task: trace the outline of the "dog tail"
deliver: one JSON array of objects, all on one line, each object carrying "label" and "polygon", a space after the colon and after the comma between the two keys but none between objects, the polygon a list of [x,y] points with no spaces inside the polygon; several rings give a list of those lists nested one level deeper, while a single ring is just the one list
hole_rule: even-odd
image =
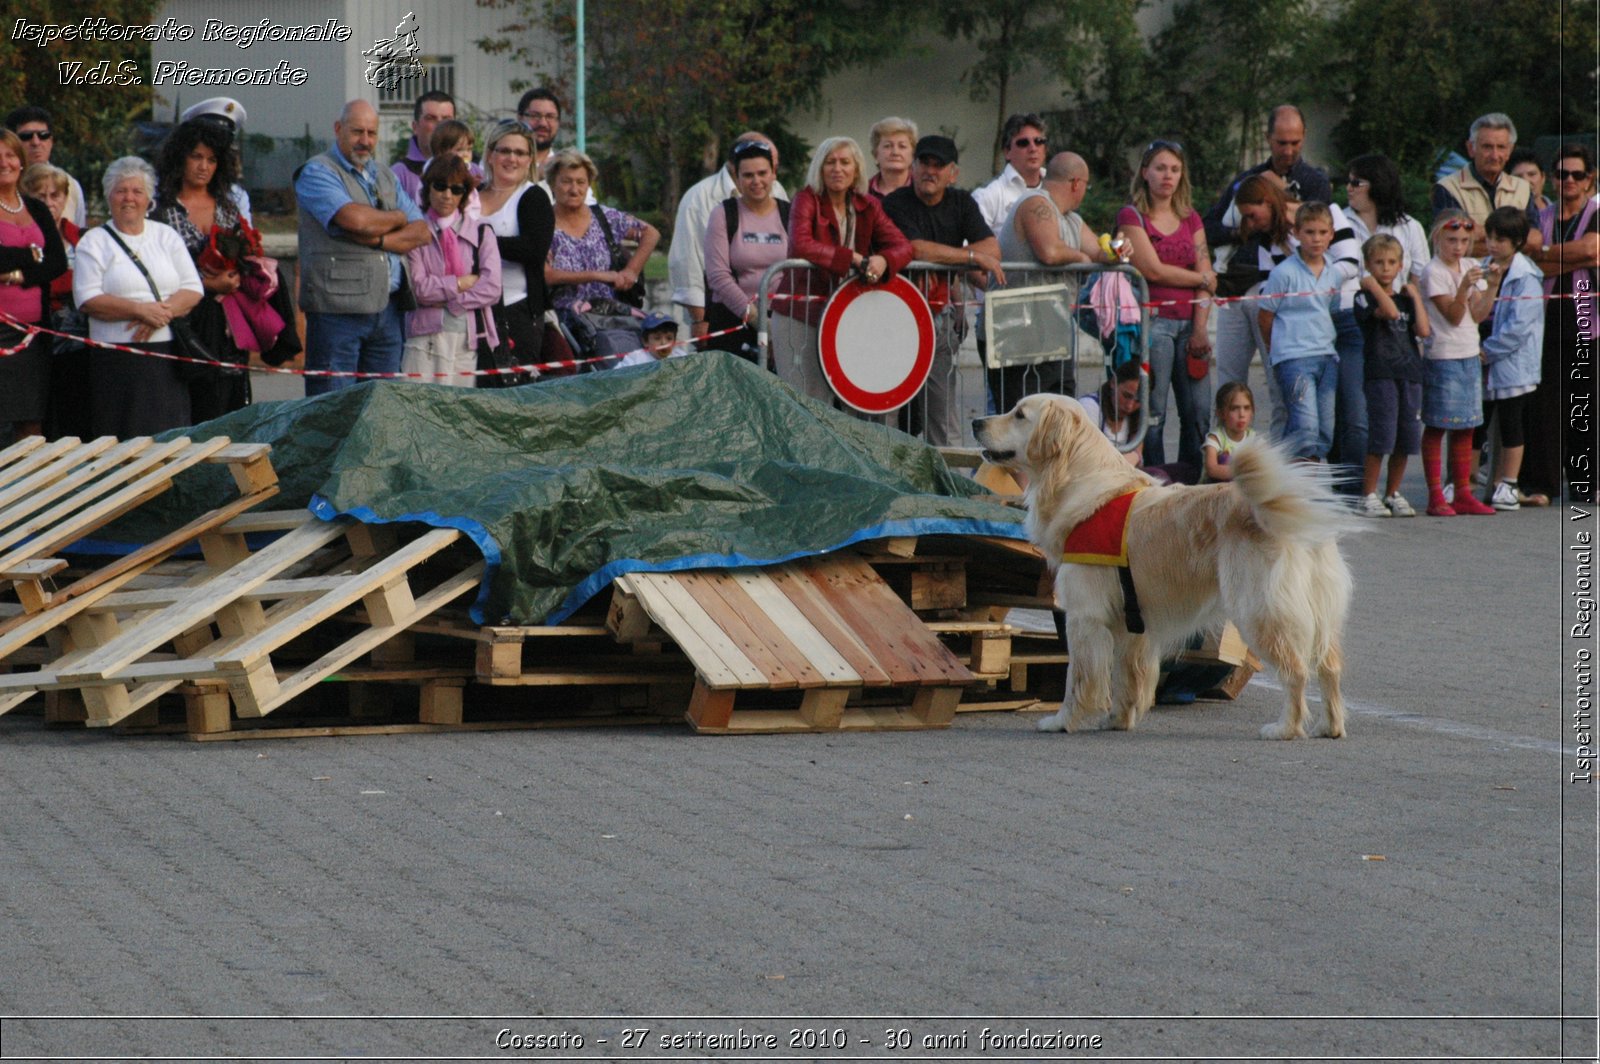
[{"label": "dog tail", "polygon": [[1264,441],[1252,441],[1232,452],[1233,483],[1249,506],[1257,522],[1275,538],[1309,544],[1328,542],[1362,527],[1349,509],[1341,503],[1331,488],[1333,479],[1324,466],[1295,462],[1277,446]]}]

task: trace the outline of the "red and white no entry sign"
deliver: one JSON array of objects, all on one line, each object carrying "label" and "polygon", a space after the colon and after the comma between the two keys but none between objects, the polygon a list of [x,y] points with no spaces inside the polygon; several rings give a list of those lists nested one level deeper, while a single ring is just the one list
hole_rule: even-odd
[{"label": "red and white no entry sign", "polygon": [[897,275],[882,284],[868,285],[854,279],[841,286],[828,301],[821,321],[819,339],[821,365],[826,379],[836,395],[853,409],[872,415],[889,413],[906,404],[921,390],[931,370],[934,347],[934,320],[925,298],[914,285]]}]

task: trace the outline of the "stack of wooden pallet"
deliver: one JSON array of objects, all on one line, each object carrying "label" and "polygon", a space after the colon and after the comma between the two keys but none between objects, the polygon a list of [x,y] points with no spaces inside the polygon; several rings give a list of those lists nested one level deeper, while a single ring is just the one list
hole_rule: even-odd
[{"label": "stack of wooden pallet", "polygon": [[[0,574],[16,596],[0,623],[0,714],[42,696],[47,720],[125,731],[173,730],[204,739],[610,723],[687,722],[695,731],[715,734],[945,727],[963,709],[1015,709],[1058,698],[1066,656],[1055,636],[1007,623],[1013,609],[1049,609],[1043,559],[1025,543],[982,537],[942,536],[878,540],[844,551],[772,567],[629,574],[562,626],[474,626],[464,611],[485,570],[481,558],[455,529],[318,521],[306,513],[255,510],[278,489],[264,445],[106,440],[26,441],[0,453]],[[174,477],[202,462],[229,467],[238,494],[132,554],[106,559],[63,558],[60,551],[170,487]],[[197,561],[174,557],[190,544],[199,548]],[[1230,643],[1225,651],[1244,663],[1248,652]]]}]

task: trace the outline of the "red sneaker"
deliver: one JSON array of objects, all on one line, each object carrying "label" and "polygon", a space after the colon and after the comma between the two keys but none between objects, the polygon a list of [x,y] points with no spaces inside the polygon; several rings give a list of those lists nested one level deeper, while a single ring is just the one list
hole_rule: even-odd
[{"label": "red sneaker", "polygon": [[1429,501],[1426,512],[1429,516],[1449,517],[1457,515],[1457,510],[1452,507],[1451,503],[1446,501],[1443,490],[1430,491]]},{"label": "red sneaker", "polygon": [[1496,512],[1493,507],[1482,502],[1468,490],[1458,484],[1452,506],[1457,515],[1491,515]]}]

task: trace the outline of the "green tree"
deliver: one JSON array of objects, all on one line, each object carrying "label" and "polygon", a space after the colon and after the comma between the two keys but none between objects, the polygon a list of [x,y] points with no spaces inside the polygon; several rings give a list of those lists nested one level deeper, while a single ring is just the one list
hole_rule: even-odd
[{"label": "green tree", "polygon": [[1081,85],[1092,77],[1101,59],[1106,38],[1130,19],[1135,0],[992,0],[980,4],[967,0],[939,0],[940,21],[945,35],[969,40],[977,47],[978,59],[961,74],[974,100],[993,98],[996,104],[996,137],[992,155],[995,170],[1003,164],[999,131],[1011,112],[1010,87],[1015,78],[1031,69],[1049,70],[1065,85]]},{"label": "green tree", "polygon": [[[592,134],[616,165],[608,167],[609,190],[630,203],[653,206],[661,220],[669,223],[684,186],[721,164],[724,143],[742,128],[759,127],[777,138],[790,174],[803,163],[802,146],[788,132],[788,116],[817,102],[823,81],[837,70],[894,52],[904,38],[898,29],[907,7],[899,0],[875,4],[863,0],[818,4],[803,0],[591,0],[587,5],[587,77]],[[487,51],[508,53],[525,60],[542,59],[553,83],[568,86],[572,81],[549,67],[571,62],[576,33],[572,4],[555,0],[479,0],[480,5],[507,9],[515,16],[497,36],[477,43]],[[563,50],[553,57],[541,43],[553,34]]]},{"label": "green tree", "polygon": [[1383,151],[1405,170],[1430,169],[1444,149],[1462,150],[1470,120],[1483,112],[1499,111],[1510,114],[1528,144],[1538,135],[1594,130],[1596,109],[1596,3],[1592,0],[1563,0],[1559,3],[1509,4],[1486,0],[1412,0],[1399,6],[1382,0],[1347,0],[1337,18],[1335,38],[1344,46],[1332,69],[1336,87],[1349,100],[1345,116],[1334,131],[1335,146],[1346,159],[1367,151]]},{"label": "green tree", "polygon": [[[43,47],[15,36],[15,24],[21,11],[8,15],[7,36],[0,40],[0,100],[8,101],[5,110],[25,104],[41,106],[50,112],[55,136],[51,160],[78,178],[92,199],[98,187],[100,174],[111,159],[132,150],[134,122],[150,118],[154,92],[148,82],[151,72],[151,50],[148,41],[85,42],[56,40]],[[37,24],[75,24],[84,19],[102,17],[114,24],[143,26],[152,22],[161,0],[31,0],[26,6],[26,19]],[[88,71],[104,60],[113,75],[124,60],[134,63],[141,84],[121,85],[63,84],[62,63],[78,62]]]}]

